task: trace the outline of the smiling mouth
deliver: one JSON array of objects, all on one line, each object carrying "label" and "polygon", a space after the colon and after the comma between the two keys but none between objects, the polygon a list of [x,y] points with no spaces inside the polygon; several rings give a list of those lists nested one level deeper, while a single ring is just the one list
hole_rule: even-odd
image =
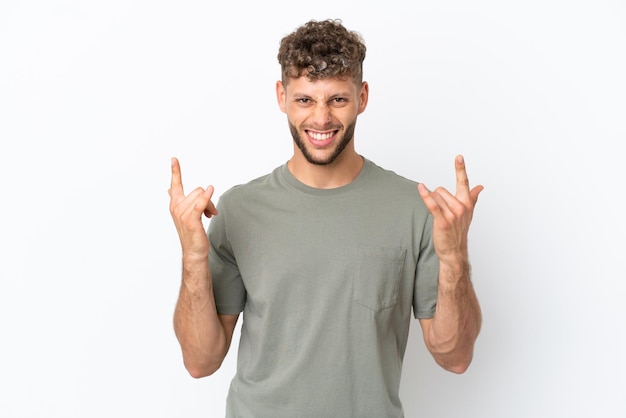
[{"label": "smiling mouth", "polygon": [[321,133],[320,132],[306,131],[309,136],[313,139],[317,141],[325,141],[329,139],[336,134],[336,131]]}]

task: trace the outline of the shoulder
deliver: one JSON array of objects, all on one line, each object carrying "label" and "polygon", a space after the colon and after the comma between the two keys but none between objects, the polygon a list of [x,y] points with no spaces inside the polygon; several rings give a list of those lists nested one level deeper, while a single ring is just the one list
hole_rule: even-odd
[{"label": "shoulder", "polygon": [[411,208],[421,214],[427,212],[426,207],[417,189],[418,182],[405,176],[399,174],[395,171],[384,168],[366,159],[368,166],[368,172],[363,187],[368,190],[368,194],[372,197],[373,201],[382,202],[386,205],[394,206],[402,210]]},{"label": "shoulder", "polygon": [[224,192],[219,198],[220,202],[239,202],[253,198],[259,195],[267,194],[270,190],[274,188],[280,167],[278,167],[269,173],[253,179],[245,183],[234,185]]},{"label": "shoulder", "polygon": [[392,170],[381,167],[372,161],[365,159],[369,174],[369,180],[378,184],[378,183],[386,187],[390,187],[394,190],[399,189],[417,189],[418,182],[401,175]]}]

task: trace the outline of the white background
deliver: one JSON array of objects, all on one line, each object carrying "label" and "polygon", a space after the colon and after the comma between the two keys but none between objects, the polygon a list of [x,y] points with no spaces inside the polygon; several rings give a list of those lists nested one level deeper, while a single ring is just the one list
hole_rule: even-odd
[{"label": "white background", "polygon": [[221,369],[209,379],[193,380],[184,370],[171,324],[180,275],[180,248],[168,210],[170,157],[179,156],[187,189],[214,184],[218,195],[231,186],[268,172],[288,159],[293,149],[284,116],[275,103],[274,84],[280,75],[276,55],[279,38],[309,19],[341,18],[348,27],[362,33],[368,47],[365,75],[371,86],[370,105],[357,124],[356,149],[379,164],[430,186],[454,187],[453,157],[460,152],[466,156],[471,184],[484,183],[470,235],[474,282],[483,308],[484,324],[470,371],[460,377],[439,369],[425,352],[417,322],[412,325],[401,390],[407,417],[557,417],[626,417],[626,311],[624,283],[624,145],[626,138],[626,4],[620,0],[402,1],[235,2],[120,0],[98,1],[3,1],[0,5],[0,246],[0,384],[0,417],[220,417],[234,368],[237,340]]}]

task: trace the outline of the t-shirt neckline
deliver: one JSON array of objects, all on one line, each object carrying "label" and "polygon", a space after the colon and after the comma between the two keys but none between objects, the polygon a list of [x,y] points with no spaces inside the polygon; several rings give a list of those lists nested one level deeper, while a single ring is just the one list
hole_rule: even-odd
[{"label": "t-shirt neckline", "polygon": [[327,189],[317,188],[304,184],[291,173],[288,167],[287,162],[280,167],[280,174],[283,180],[290,186],[298,191],[309,195],[318,196],[327,196],[338,195],[346,193],[358,186],[368,174],[373,164],[368,159],[363,157],[363,167],[355,179],[348,184],[335,188]]}]

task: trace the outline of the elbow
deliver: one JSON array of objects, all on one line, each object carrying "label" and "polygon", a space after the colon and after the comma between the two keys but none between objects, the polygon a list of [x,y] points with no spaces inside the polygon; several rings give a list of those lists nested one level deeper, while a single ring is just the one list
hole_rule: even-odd
[{"label": "elbow", "polygon": [[452,373],[457,374],[464,374],[468,370],[470,365],[472,361],[473,355],[472,350],[462,352],[458,352],[454,353],[452,352],[444,354],[432,354],[437,364],[445,370]]},{"label": "elbow", "polygon": [[198,379],[210,376],[220,369],[227,353],[227,348],[225,347],[214,346],[206,347],[199,347],[195,344],[181,344],[182,350],[182,361],[185,368],[189,375],[194,379]]},{"label": "elbow", "polygon": [[221,367],[222,361],[204,362],[195,362],[187,359],[183,359],[184,364],[185,368],[191,377],[198,379],[202,378],[207,377],[213,374]]},{"label": "elbow", "polygon": [[466,360],[464,359],[460,359],[453,362],[438,362],[439,365],[447,371],[458,375],[463,374],[468,370],[471,363],[471,358]]},{"label": "elbow", "polygon": [[469,368],[473,360],[474,346],[478,333],[478,329],[475,332],[470,334],[466,333],[461,333],[446,340],[437,340],[433,338],[427,338],[427,346],[436,363],[445,370],[457,374],[464,374]]},{"label": "elbow", "polygon": [[188,368],[187,370],[190,376],[195,379],[199,379],[210,376],[210,375],[214,373],[216,371],[207,371],[199,369],[194,369]]},{"label": "elbow", "polygon": [[219,365],[210,367],[211,366],[200,366],[202,367],[197,366],[185,365],[186,370],[192,378],[197,379],[207,377],[213,374],[219,369]]},{"label": "elbow", "polygon": [[463,374],[468,370],[473,358],[473,343],[466,342],[462,343],[455,339],[443,342],[440,341],[435,345],[431,339],[427,344],[428,349],[436,363],[446,371],[456,374]]}]

